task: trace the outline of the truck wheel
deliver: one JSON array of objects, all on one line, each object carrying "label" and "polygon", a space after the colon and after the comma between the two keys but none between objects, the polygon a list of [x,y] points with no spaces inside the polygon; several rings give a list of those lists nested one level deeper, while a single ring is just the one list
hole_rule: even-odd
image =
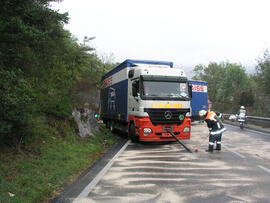
[{"label": "truck wheel", "polygon": [[109,128],[110,122],[108,121],[106,121],[106,128],[110,129]]},{"label": "truck wheel", "polygon": [[114,122],[110,122],[109,128],[112,133],[116,132],[115,131],[114,126]]},{"label": "truck wheel", "polygon": [[139,141],[139,137],[135,135],[135,127],[133,123],[131,123],[129,129],[129,131],[128,135],[131,140],[133,143],[137,143]]}]

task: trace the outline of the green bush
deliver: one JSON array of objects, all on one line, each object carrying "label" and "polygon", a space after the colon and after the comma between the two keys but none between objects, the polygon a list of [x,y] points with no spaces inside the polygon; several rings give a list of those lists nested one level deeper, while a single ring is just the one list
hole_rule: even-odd
[{"label": "green bush", "polygon": [[0,84],[0,142],[5,143],[18,140],[22,135],[25,128],[28,122],[28,118],[32,110],[31,105],[34,99],[33,95],[33,91],[31,85],[24,77],[24,74],[19,70],[15,70],[9,71],[0,69],[0,79],[1,77]]},{"label": "green bush", "polygon": [[71,102],[69,97],[54,95],[43,95],[43,99],[41,105],[41,111],[47,114],[48,115],[53,116],[60,119],[65,119],[65,118],[70,116],[71,114]]}]

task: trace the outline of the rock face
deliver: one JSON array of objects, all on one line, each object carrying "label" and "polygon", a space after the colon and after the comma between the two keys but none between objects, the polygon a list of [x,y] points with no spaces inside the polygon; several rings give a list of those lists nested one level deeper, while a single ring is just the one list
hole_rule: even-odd
[{"label": "rock face", "polygon": [[85,107],[79,111],[77,109],[73,110],[72,114],[78,126],[79,132],[80,137],[83,138],[87,136],[94,136],[98,133],[100,132],[99,129],[99,127],[97,121],[94,117],[95,112],[93,110],[89,109],[88,105],[85,105]]},{"label": "rock face", "polygon": [[77,89],[76,88],[77,93],[75,101],[77,105],[82,107],[73,110],[72,114],[75,119],[78,126],[80,137],[93,136],[99,133],[99,127],[97,121],[94,117],[94,114],[98,112],[100,102],[99,100],[100,96],[100,92],[95,84],[92,84],[91,81],[86,80],[82,80]]}]

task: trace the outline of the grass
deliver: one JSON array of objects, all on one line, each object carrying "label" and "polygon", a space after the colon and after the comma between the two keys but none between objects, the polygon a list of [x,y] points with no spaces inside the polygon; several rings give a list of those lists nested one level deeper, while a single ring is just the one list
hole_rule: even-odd
[{"label": "grass", "polygon": [[[29,146],[22,150],[12,149],[4,150],[0,155],[0,203],[17,202],[47,202],[58,194],[66,186],[75,180],[79,175],[82,172],[91,165],[105,153],[108,148],[112,146],[115,142],[109,131],[102,126],[100,135],[81,140],[83,139],[71,134],[63,138],[63,136],[50,136],[43,139],[39,143],[34,146]],[[9,193],[15,194],[12,198]]]}]

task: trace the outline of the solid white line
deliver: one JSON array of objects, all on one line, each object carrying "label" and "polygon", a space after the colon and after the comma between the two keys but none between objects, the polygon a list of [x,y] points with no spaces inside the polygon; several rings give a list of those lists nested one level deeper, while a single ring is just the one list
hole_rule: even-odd
[{"label": "solid white line", "polygon": [[259,165],[257,165],[258,167],[269,173],[270,173],[270,169],[267,168],[263,166]]},{"label": "solid white line", "polygon": [[126,143],[118,152],[107,164],[98,174],[84,189],[77,197],[73,202],[77,202],[82,198],[86,198],[91,191],[98,183],[101,179],[107,172],[110,168],[114,162],[119,156],[126,148],[129,145],[130,141],[129,139]]},{"label": "solid white line", "polygon": [[223,145],[223,147],[229,151],[230,151],[235,154],[244,159],[245,157],[245,156],[237,152],[231,150],[227,147]]}]

